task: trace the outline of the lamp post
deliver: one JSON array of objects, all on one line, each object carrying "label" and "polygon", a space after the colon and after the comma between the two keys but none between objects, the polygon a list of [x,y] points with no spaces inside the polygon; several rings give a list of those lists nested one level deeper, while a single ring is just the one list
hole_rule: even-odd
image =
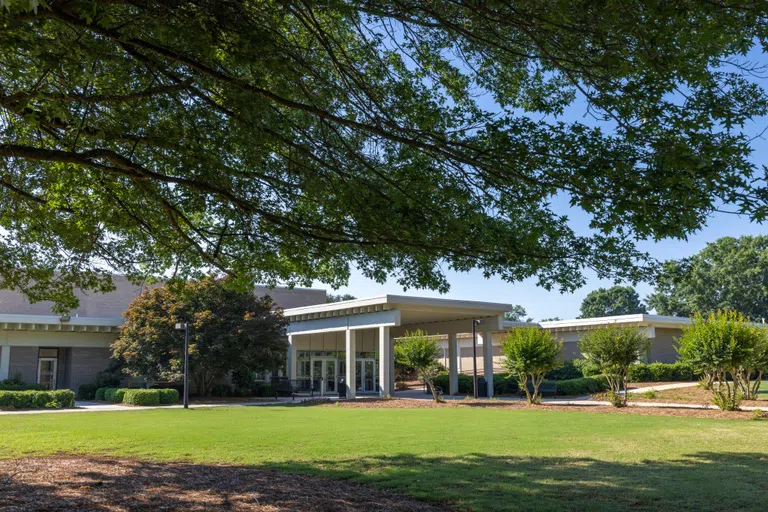
[{"label": "lamp post", "polygon": [[472,321],[472,331],[473,353],[473,395],[476,400],[478,397],[478,378],[477,374],[476,353],[476,349],[477,345],[476,340],[476,327],[481,321],[474,319]]},{"label": "lamp post", "polygon": [[185,329],[184,359],[183,402],[183,408],[188,409],[189,405],[189,389],[188,385],[189,365],[189,325],[188,321],[183,323],[177,323],[175,327],[178,330]]}]

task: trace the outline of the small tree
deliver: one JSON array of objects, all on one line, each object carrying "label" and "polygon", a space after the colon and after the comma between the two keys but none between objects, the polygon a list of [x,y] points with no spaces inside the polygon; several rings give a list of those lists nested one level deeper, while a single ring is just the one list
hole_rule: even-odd
[{"label": "small tree", "polygon": [[407,332],[395,345],[396,360],[404,367],[413,369],[424,382],[430,387],[435,402],[439,402],[439,394],[434,384],[434,379],[443,368],[438,361],[443,353],[434,336],[430,336],[424,331],[418,330],[413,332]]},{"label": "small tree", "polygon": [[[537,327],[527,327],[510,331],[502,345],[502,352],[505,357],[504,365],[507,370],[516,380],[520,388],[525,390],[528,404],[540,403],[539,389],[546,373],[563,365],[559,358],[563,343],[556,341],[552,334]],[[529,391],[527,384],[528,379],[532,381],[533,392]]]},{"label": "small tree", "polygon": [[635,327],[623,327],[611,325],[586,332],[579,341],[579,347],[584,357],[595,363],[606,376],[610,389],[612,404],[618,407],[626,406],[627,400],[626,391],[628,383],[628,370],[631,365],[637,362],[640,357],[648,351],[650,341]]},{"label": "small tree", "polygon": [[[765,328],[752,323],[742,314],[734,311],[716,311],[705,315],[695,314],[690,325],[684,326],[677,350],[681,361],[686,362],[705,375],[713,394],[713,402],[724,410],[737,410],[743,397],[749,399],[756,393],[768,362],[768,333]],[[754,384],[749,382],[753,372],[757,373],[758,378]]]}]

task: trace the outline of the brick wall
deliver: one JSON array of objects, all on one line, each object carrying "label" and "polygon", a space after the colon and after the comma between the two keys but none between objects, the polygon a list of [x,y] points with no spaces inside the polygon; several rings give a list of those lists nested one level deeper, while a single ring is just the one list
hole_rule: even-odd
[{"label": "brick wall", "polygon": [[30,384],[38,382],[37,381],[38,347],[22,346],[10,346],[9,378],[14,378],[18,375],[24,383]]},{"label": "brick wall", "polygon": [[74,391],[77,392],[80,385],[93,382],[98,373],[105,370],[108,366],[111,352],[109,348],[94,348],[72,347],[70,354],[71,361],[69,366],[70,372],[68,387]]}]

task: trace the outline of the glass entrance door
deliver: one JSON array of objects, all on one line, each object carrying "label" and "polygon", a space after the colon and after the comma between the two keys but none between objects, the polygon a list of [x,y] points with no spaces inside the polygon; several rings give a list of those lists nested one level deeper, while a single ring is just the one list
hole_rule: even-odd
[{"label": "glass entrance door", "polygon": [[376,359],[358,359],[356,362],[356,390],[362,392],[377,392],[378,376]]},{"label": "glass entrance door", "polygon": [[324,363],[325,387],[324,394],[332,394],[337,392],[337,387],[336,360],[327,360],[322,363]]},{"label": "glass entrance door", "polygon": [[57,359],[53,358],[40,358],[38,361],[38,383],[46,387],[46,389],[52,390],[56,388],[56,381]]},{"label": "glass entrance door", "polygon": [[337,360],[333,358],[312,358],[312,380],[315,391],[323,395],[330,394],[334,394],[338,392],[338,387]]}]

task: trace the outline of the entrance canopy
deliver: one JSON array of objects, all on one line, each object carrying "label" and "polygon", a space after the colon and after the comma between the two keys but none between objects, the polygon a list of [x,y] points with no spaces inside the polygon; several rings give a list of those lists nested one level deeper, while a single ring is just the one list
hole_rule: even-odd
[{"label": "entrance canopy", "polygon": [[503,314],[511,310],[511,306],[506,304],[458,300],[391,295],[382,296],[288,309],[283,312],[290,322],[288,334],[306,334],[356,329],[376,328],[383,326],[390,327],[390,334],[394,337],[402,336],[405,332],[420,329],[432,334],[443,334],[472,332],[472,319],[482,320],[482,330],[493,331],[503,330]]},{"label": "entrance canopy", "polygon": [[[321,390],[335,389],[337,383],[334,379],[344,379],[347,397],[353,398],[356,392],[376,391],[383,396],[394,392],[394,339],[404,336],[407,332],[421,330],[431,335],[447,335],[449,352],[450,394],[458,393],[458,355],[457,334],[473,332],[473,324],[484,340],[490,340],[493,332],[504,330],[503,315],[512,308],[507,304],[393,295],[382,296],[287,309],[283,313],[289,320],[288,332],[289,344],[288,370],[291,379],[316,379],[322,370]],[[493,366],[492,343],[484,343],[483,352],[489,397],[493,392],[492,372]],[[358,369],[367,377],[371,374],[365,369],[365,364],[378,365],[378,370],[370,370],[378,376],[367,384]],[[338,361],[330,366],[319,358],[334,358]],[[302,362],[297,361],[297,352],[302,353]],[[342,373],[334,376],[331,367]]]}]

